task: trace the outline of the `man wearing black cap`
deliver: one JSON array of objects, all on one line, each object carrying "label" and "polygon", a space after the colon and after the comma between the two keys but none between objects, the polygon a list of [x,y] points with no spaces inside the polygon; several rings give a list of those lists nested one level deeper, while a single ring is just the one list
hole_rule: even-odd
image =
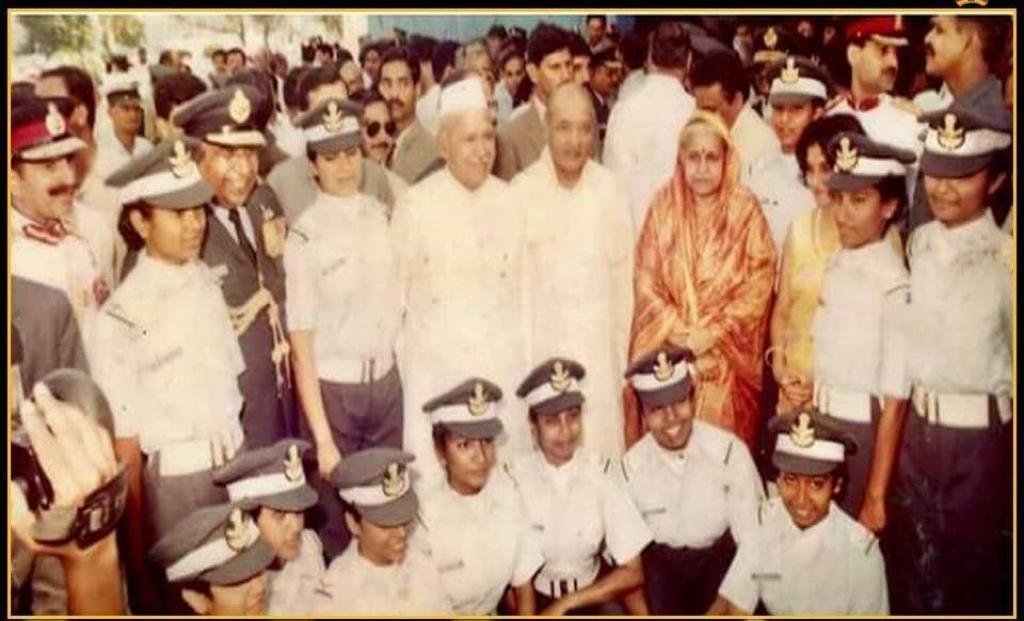
[{"label": "man wearing black cap", "polygon": [[902,255],[885,235],[890,224],[905,202],[905,170],[914,160],[914,153],[850,132],[844,132],[833,138],[829,147],[836,167],[827,182],[841,247],[828,263],[812,328],[814,344],[814,390],[812,401],[821,413],[856,439],[860,450],[847,458],[847,485],[839,506],[874,532],[882,531],[886,522],[885,508],[891,476],[899,451],[899,443],[910,386],[906,374],[909,278]]},{"label": "man wearing black cap", "polygon": [[259,528],[249,514],[240,507],[229,503],[199,508],[178,523],[150,551],[149,555],[164,571],[167,581],[180,587],[182,596],[198,615],[244,616],[265,614],[266,568],[274,561],[274,551],[261,536]]},{"label": "man wearing black cap", "polygon": [[284,305],[285,293],[283,255],[285,224],[276,196],[269,186],[257,183],[258,149],[266,144],[265,136],[256,128],[254,116],[260,92],[247,85],[235,85],[199,96],[177,111],[172,120],[186,135],[202,141],[199,170],[213,191],[201,257],[219,280],[245,360],[245,370],[240,383],[246,406],[242,421],[247,445],[253,447],[268,445],[296,430]]},{"label": "man wearing black cap", "polygon": [[902,614],[1005,614],[1011,609],[1012,456],[1013,240],[996,226],[988,201],[1001,184],[1008,182],[1011,140],[1010,128],[985,111],[982,102],[972,106],[955,102],[948,110],[931,115],[921,162],[923,184],[934,219],[914,230],[908,243],[911,306],[909,366],[912,411],[908,416],[891,502],[891,573],[893,609]]},{"label": "man wearing black cap", "polygon": [[303,614],[309,611],[313,594],[324,574],[324,560],[321,542],[313,531],[304,528],[305,514],[318,500],[317,492],[308,484],[303,467],[302,454],[310,449],[309,443],[296,439],[285,439],[272,446],[242,451],[214,472],[214,483],[225,486],[231,502],[250,509],[264,539],[276,554],[276,561],[267,571],[268,585],[267,614]]},{"label": "man wearing black cap", "polygon": [[315,614],[441,614],[452,612],[451,605],[444,593],[439,575],[423,536],[415,530],[419,501],[411,484],[413,455],[393,448],[377,447],[350,454],[332,473],[332,485],[345,503],[344,519],[355,540],[342,554],[334,559],[313,598],[312,609]]},{"label": "man wearing black cap", "polygon": [[536,160],[543,148],[544,142],[546,105],[549,97],[556,87],[572,80],[572,70],[568,35],[562,28],[541,22],[531,33],[526,50],[526,72],[534,86],[530,105],[525,105],[513,110],[507,121],[498,126],[497,151],[494,170],[497,176],[507,181]]},{"label": "man wearing black cap", "polygon": [[733,434],[694,418],[694,382],[687,350],[670,346],[640,358],[625,372],[639,398],[648,432],[623,456],[621,474],[631,496],[654,535],[654,542],[643,551],[644,591],[651,614],[702,614],[712,603],[738,544],[746,541],[755,527],[757,507],[763,497],[763,486],[747,446]]},{"label": "man wearing black cap", "polygon": [[778,470],[777,482],[779,495],[764,502],[757,512],[757,529],[742,543],[707,615],[750,615],[760,601],[770,615],[820,614],[849,615],[887,615],[889,611],[884,561],[875,537],[836,505],[833,498],[841,489],[844,457],[858,448],[854,439],[816,414],[802,412],[796,415],[777,416],[769,424],[769,431],[777,435],[771,461]]},{"label": "man wearing black cap", "polygon": [[11,116],[11,156],[9,178],[13,208],[11,215],[11,267],[13,278],[12,309],[14,324],[18,326],[26,346],[22,369],[25,382],[31,385],[53,369],[66,367],[88,369],[86,345],[100,306],[108,296],[108,285],[100,273],[93,254],[84,240],[77,235],[70,220],[75,190],[75,175],[71,158],[87,145],[68,133],[65,119],[53,102],[46,103],[30,96],[15,103]]}]

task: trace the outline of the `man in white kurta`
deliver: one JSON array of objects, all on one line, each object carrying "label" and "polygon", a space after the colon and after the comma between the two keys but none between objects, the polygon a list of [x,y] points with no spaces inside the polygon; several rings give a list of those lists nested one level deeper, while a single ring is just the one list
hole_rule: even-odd
[{"label": "man in white kurta", "polygon": [[[470,376],[489,377],[510,395],[527,366],[524,357],[520,286],[522,207],[514,202],[506,184],[489,174],[495,157],[494,131],[482,84],[474,75],[448,86],[442,93],[439,144],[447,166],[410,188],[396,207],[391,226],[406,311],[397,348],[400,372],[405,384],[403,447],[415,455],[421,484],[440,481],[443,475],[432,445],[430,421],[421,408],[432,396]],[[525,417],[514,407],[504,406],[500,414],[507,434],[498,440],[499,451],[526,450],[533,444]]]},{"label": "man in white kurta", "polygon": [[594,139],[594,109],[590,98],[582,88],[574,84],[562,86],[552,94],[548,109],[548,144],[538,161],[519,174],[510,184],[524,213],[523,279],[526,320],[526,358],[533,365],[551,357],[569,357],[581,362],[588,371],[585,381],[587,429],[582,443],[593,452],[618,459],[624,451],[624,427],[621,396],[622,378],[626,365],[632,302],[632,240],[628,202],[614,173],[587,157]]}]

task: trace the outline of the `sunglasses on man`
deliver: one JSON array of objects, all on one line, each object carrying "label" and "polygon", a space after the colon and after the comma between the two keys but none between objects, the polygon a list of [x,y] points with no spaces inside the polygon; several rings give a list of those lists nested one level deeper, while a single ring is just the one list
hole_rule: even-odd
[{"label": "sunglasses on man", "polygon": [[387,135],[393,138],[397,135],[397,126],[392,120],[382,124],[381,122],[377,121],[369,122],[365,127],[366,131],[369,138],[375,138],[380,132],[382,128]]}]

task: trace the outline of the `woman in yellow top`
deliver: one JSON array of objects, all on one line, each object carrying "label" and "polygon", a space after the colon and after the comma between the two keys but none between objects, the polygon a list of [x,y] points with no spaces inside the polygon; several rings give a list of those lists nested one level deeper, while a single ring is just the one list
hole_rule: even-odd
[{"label": "woman in yellow top", "polygon": [[833,136],[845,131],[863,133],[860,123],[852,115],[838,114],[819,118],[807,126],[796,146],[797,159],[806,184],[814,195],[816,207],[796,218],[791,224],[782,249],[776,298],[771,319],[769,359],[779,390],[777,409],[778,413],[788,413],[810,404],[813,396],[813,345],[811,326],[816,311],[828,261],[840,246],[837,227],[830,208],[827,182],[834,164],[825,148]]}]

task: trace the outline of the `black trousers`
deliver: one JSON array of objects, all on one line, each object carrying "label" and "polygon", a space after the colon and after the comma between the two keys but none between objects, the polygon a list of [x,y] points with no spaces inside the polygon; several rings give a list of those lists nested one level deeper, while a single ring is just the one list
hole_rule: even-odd
[{"label": "black trousers", "polygon": [[844,466],[846,477],[838,503],[842,509],[855,519],[857,519],[865,497],[874,450],[876,430],[881,411],[878,399],[871,397],[871,421],[863,423],[853,422],[831,416],[828,416],[829,421],[853,436],[857,443],[857,452],[846,456]]},{"label": "black trousers", "polygon": [[1011,609],[1012,577],[1012,425],[1000,423],[994,402],[990,406],[990,423],[987,429],[956,429],[930,424],[914,412],[908,413],[900,459],[890,496],[889,525],[881,540],[886,561],[892,614],[1009,614]]},{"label": "black trousers", "polygon": [[675,548],[657,543],[649,544],[641,555],[644,574],[644,592],[651,615],[704,615],[715,600],[718,590],[736,552],[736,545],[728,529],[712,546],[703,549]]}]

